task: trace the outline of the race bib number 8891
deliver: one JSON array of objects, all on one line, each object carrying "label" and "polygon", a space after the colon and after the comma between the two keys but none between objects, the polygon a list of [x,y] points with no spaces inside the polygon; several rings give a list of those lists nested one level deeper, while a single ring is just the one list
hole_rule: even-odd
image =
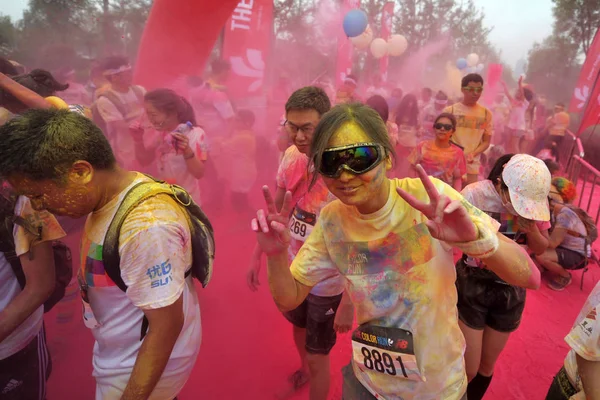
[{"label": "race bib number 8891", "polygon": [[414,352],[412,332],[396,328],[386,328],[377,326],[361,325],[354,331],[352,339],[353,355],[353,360],[364,370],[368,370],[391,376],[418,381],[425,381],[420,372]]}]

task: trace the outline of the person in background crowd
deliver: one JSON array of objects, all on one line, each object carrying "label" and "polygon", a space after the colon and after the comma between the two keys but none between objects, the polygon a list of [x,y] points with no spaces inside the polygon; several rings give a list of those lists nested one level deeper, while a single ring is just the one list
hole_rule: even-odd
[{"label": "person in background crowd", "polygon": [[384,98],[384,99],[389,97],[389,91],[385,88],[383,80],[380,74],[375,74],[372,79],[373,85],[368,88],[365,95],[369,98],[375,95],[378,95]]},{"label": "person in background crowd", "polygon": [[388,104],[390,112],[389,115],[389,119],[393,121],[395,121],[395,117],[396,111],[403,97],[403,93],[402,89],[398,88],[396,88],[392,90],[391,95],[388,99]]},{"label": "person in background crowd", "polygon": [[143,87],[133,84],[133,75],[132,68],[127,58],[122,56],[113,56],[105,59],[102,63],[102,73],[111,86],[97,94],[97,99],[92,108],[93,120],[105,133],[115,153],[118,163],[128,169],[137,166],[133,139],[129,130],[130,124],[140,119],[144,111],[144,95],[146,91]]},{"label": "person in background crowd", "polygon": [[466,163],[463,150],[459,147],[449,141],[456,129],[456,119],[452,114],[442,113],[435,120],[433,126],[436,133],[436,138],[432,140],[421,141],[409,156],[409,162],[415,169],[417,165],[421,165],[428,175],[437,178],[451,186],[457,191],[462,190],[462,178],[466,173]]},{"label": "person in background crowd", "polygon": [[[265,188],[266,210],[259,210],[251,225],[261,248],[268,256],[269,285],[278,309],[285,311],[298,307],[309,295],[313,287],[340,273],[345,277],[348,296],[355,306],[359,326],[352,335],[353,357],[351,364],[343,368],[343,399],[350,400],[383,398],[464,399],[467,384],[464,368],[464,339],[457,325],[455,275],[450,248],[445,242],[477,257],[483,256],[489,268],[512,284],[530,287],[539,286],[539,272],[524,250],[497,232],[497,223],[463,199],[460,194],[439,180],[427,177],[422,168],[418,168],[420,179],[388,179],[385,171],[391,169],[394,152],[384,123],[374,110],[361,104],[337,105],[320,120],[310,150],[314,166],[329,190],[339,199],[325,206],[312,232],[289,267],[287,253],[291,238],[288,221],[293,205],[292,194],[286,194],[280,212],[276,207],[269,191]],[[385,338],[385,343],[374,341],[375,336]]]},{"label": "person in background crowd", "polygon": [[552,230],[549,240],[549,247],[544,253],[535,255],[535,259],[545,269],[553,273],[553,279],[547,284],[552,290],[561,291],[573,281],[570,271],[584,268],[588,256],[590,256],[586,238],[588,234],[585,226],[576,212],[567,205],[574,201],[577,195],[575,185],[567,179],[562,177],[554,177],[552,181],[552,190],[550,194],[550,206],[552,213]]},{"label": "person in background crowd", "polygon": [[511,95],[506,83],[502,81],[504,89],[505,95],[508,99],[511,106],[510,112],[506,126],[507,146],[507,150],[512,153],[521,153],[520,143],[527,129],[526,115],[532,96],[531,91],[527,89],[528,93],[527,94],[523,84],[523,76],[521,76],[518,81],[518,88],[514,96]]},{"label": "person in background crowd", "polygon": [[[311,187],[309,187],[315,171],[309,168],[309,154],[313,139],[314,131],[322,115],[331,108],[330,100],[322,89],[315,87],[305,87],[294,92],[286,104],[286,128],[294,144],[285,153],[277,173],[277,190],[273,206],[282,211],[286,193],[291,193],[294,203],[294,212],[287,214],[285,224],[291,235],[290,246],[286,248],[286,266],[295,258],[317,222],[322,208],[333,199],[326,186],[320,179]],[[301,367],[290,378],[294,392],[310,381],[310,400],[327,400],[330,384],[330,360],[329,355],[336,342],[336,332],[334,328],[336,313],[340,304],[344,290],[344,280],[338,272],[331,274],[318,285],[315,285],[305,298],[294,307],[285,310],[284,315],[293,326],[294,341],[301,361]],[[259,242],[255,248],[247,279],[250,289],[256,291],[259,284],[258,277],[261,266],[262,249]],[[353,316],[353,308],[345,313],[351,321]]]},{"label": "person in background crowd", "polygon": [[[14,205],[8,200],[13,194],[3,185],[0,195],[4,197],[1,201],[2,218],[18,217],[33,224],[30,229],[39,229],[43,240],[39,240],[20,224],[14,224],[14,229],[7,230],[3,227],[3,232],[12,236],[14,243],[14,254],[19,260],[25,279],[25,285],[22,289],[5,252],[0,259],[0,399],[11,400],[46,399],[46,382],[52,370],[52,362],[46,343],[46,337],[43,319],[44,313],[44,303],[53,293],[56,280],[52,241],[64,237],[65,233],[54,217],[45,210],[39,210],[37,200],[33,204],[28,197],[19,196]],[[0,134],[10,134],[10,132],[0,128]]]},{"label": "person in background crowd", "polygon": [[44,109],[52,107],[51,101],[47,99],[56,95],[56,92],[62,91],[68,88],[68,84],[62,84],[57,81],[50,72],[39,69],[35,69],[27,74],[9,77],[4,74],[0,73],[0,106],[6,108],[11,114],[19,114],[31,108],[37,108]]},{"label": "person in background crowd", "polygon": [[433,92],[431,88],[426,87],[421,90],[421,93],[418,104],[419,104],[419,110],[422,110],[421,111],[432,102]]},{"label": "person in background crowd", "polygon": [[[0,56],[0,73],[1,73],[7,76],[14,76],[18,74],[17,68],[8,60]],[[0,126],[7,122],[12,116],[12,113],[5,108],[0,106]]]},{"label": "person in background crowd", "polygon": [[[78,274],[86,325],[96,339],[93,353],[93,372],[96,382],[96,400],[117,399],[141,399],[157,400],[174,399],[181,390],[192,371],[200,348],[201,336],[200,310],[192,276],[186,273],[192,265],[191,237],[186,210],[169,196],[155,196],[137,205],[126,217],[119,234],[120,277],[127,290],[123,291],[106,273],[102,248],[109,225],[129,190],[138,183],[150,181],[144,175],[119,168],[105,135],[87,118],[66,110],[30,110],[0,127],[0,175],[6,178],[16,192],[30,198],[33,209],[73,218],[87,217],[81,245],[82,264]],[[144,316],[148,323],[147,331],[142,329]]]},{"label": "person in background crowd", "polygon": [[545,161],[546,160],[550,160],[555,162],[559,162],[558,153],[558,148],[557,143],[553,142],[545,143],[545,147],[535,156],[538,158]]},{"label": "person in background crowd", "polygon": [[396,147],[398,143],[398,127],[393,121],[389,120],[389,107],[387,102],[382,96],[378,95],[374,95],[367,100],[366,105],[374,109],[380,116],[385,123],[388,131],[390,142],[392,146]]},{"label": "person in background crowd", "polygon": [[68,88],[60,93],[60,97],[68,104],[75,104],[87,107],[91,107],[91,96],[85,86],[75,81],[75,70],[70,67],[65,67],[57,72],[57,76],[60,81],[65,82],[70,86]]},{"label": "person in background crowd", "polygon": [[211,147],[214,142],[219,149],[218,144],[227,139],[230,135],[235,123],[235,109],[227,91],[227,84],[231,75],[231,65],[229,61],[222,59],[216,59],[211,64],[211,74],[203,86],[191,90],[191,103],[197,116],[209,138],[208,145],[211,150],[210,158],[206,164],[206,176],[201,185],[206,198],[206,207],[211,208],[215,211],[220,211],[224,204],[223,200],[226,196],[226,188],[224,172],[227,168],[224,156]]},{"label": "person in background crowd", "polygon": [[494,135],[492,141],[492,145],[502,145],[506,146],[508,143],[505,133],[506,125],[508,121],[508,117],[510,113],[510,108],[503,93],[497,94],[493,104],[491,110],[493,114],[494,128]]},{"label": "person in background crowd", "polygon": [[567,129],[568,129],[570,122],[570,115],[565,111],[565,107],[563,103],[557,103],[554,108],[553,115],[548,118],[546,124],[546,128],[548,132],[547,142],[555,142],[559,146],[561,145]]},{"label": "person in background crowd", "polygon": [[403,177],[407,176],[410,164],[407,159],[408,155],[413,151],[417,144],[420,133],[419,120],[419,113],[418,102],[416,96],[412,94],[407,94],[401,101],[395,112],[395,121],[398,127],[398,144],[396,150],[398,157],[396,169],[396,173],[398,177]]},{"label": "person in background crowd", "polygon": [[100,94],[106,90],[110,89],[110,83],[106,78],[103,73],[104,71],[102,63],[98,61],[93,61],[90,70],[90,77],[89,81],[87,85],[87,89],[91,95],[92,103],[96,102]]},{"label": "person in background crowd", "polygon": [[553,178],[559,173],[560,169],[560,167],[558,163],[554,161],[546,159],[547,160],[543,160],[546,165],[548,168]]},{"label": "person in background crowd", "polygon": [[504,147],[500,145],[491,145],[485,152],[481,154],[481,160],[483,168],[484,174],[487,177],[494,167],[496,163],[499,158],[506,154]]},{"label": "person in background crowd", "polygon": [[10,76],[15,76],[19,74],[18,70],[17,69],[8,59],[1,57],[0,58],[0,73]]},{"label": "person in background crowd", "polygon": [[[205,169],[204,165],[208,157],[205,132],[197,124],[193,110],[188,101],[170,89],[157,89],[147,93],[144,97],[144,107],[149,127],[141,118],[131,124],[129,130],[135,144],[135,155],[140,165],[156,178],[167,181],[172,184],[177,184],[187,190],[197,204],[201,204],[201,197],[198,182],[204,175]],[[182,133],[176,130],[189,122],[192,128]]]},{"label": "person in background crowd", "polygon": [[226,163],[229,167],[227,174],[226,174],[231,192],[231,197],[233,208],[236,212],[249,212],[252,210],[248,195],[253,188],[257,178],[257,139],[256,134],[253,129],[255,121],[255,116],[252,111],[243,109],[237,111],[236,124],[231,136],[221,144],[223,153],[226,159]]},{"label": "person in background crowd", "polygon": [[[492,380],[496,363],[511,334],[519,327],[525,304],[526,292],[525,288],[537,289],[539,285],[539,274],[535,283],[530,285],[513,285],[492,271],[485,260],[465,255],[456,263],[457,276],[456,285],[458,293],[458,304],[459,324],[466,341],[465,362],[469,382],[467,396],[469,400],[482,400]],[[542,161],[531,156],[522,154],[516,155],[508,154],[498,159],[487,180],[480,181],[466,186],[462,193],[467,201],[500,222],[500,232],[517,245],[525,240],[530,251],[536,254],[542,254],[548,246],[549,210],[547,197],[550,190],[550,173]],[[512,264],[512,268],[519,268],[518,264]]]},{"label": "person in background crowd", "polygon": [[530,99],[528,107],[525,113],[526,128],[525,133],[521,139],[519,144],[519,148],[521,153],[532,154],[535,143],[536,135],[534,128],[536,114],[537,104],[537,99],[530,85],[527,85],[524,89],[525,99]]},{"label": "person in background crowd", "polygon": [[467,163],[467,185],[478,180],[481,165],[480,160],[480,155],[488,149],[493,132],[493,119],[492,112],[478,102],[484,89],[484,82],[482,77],[478,74],[473,73],[465,76],[461,81],[463,98],[461,102],[456,103],[444,109],[444,112],[453,114],[457,120],[457,127],[452,140],[463,148]]},{"label": "person in background crowd", "polygon": [[600,399],[600,352],[600,303],[600,282],[598,282],[588,297],[577,318],[570,332],[565,338],[570,350],[564,361],[563,365],[553,380],[545,400],[595,400]]},{"label": "person in background crowd", "polygon": [[448,102],[448,96],[442,91],[438,91],[433,101],[426,105],[425,105],[420,114],[421,118],[420,124],[422,128],[423,135],[421,136],[420,141],[430,140],[434,140],[437,136],[436,130],[434,128],[434,122],[443,111]]},{"label": "person in background crowd", "polygon": [[355,75],[350,74],[345,77],[341,88],[337,90],[336,95],[336,104],[347,104],[357,102],[361,100],[359,96],[357,95],[356,90],[358,86],[358,80]]}]

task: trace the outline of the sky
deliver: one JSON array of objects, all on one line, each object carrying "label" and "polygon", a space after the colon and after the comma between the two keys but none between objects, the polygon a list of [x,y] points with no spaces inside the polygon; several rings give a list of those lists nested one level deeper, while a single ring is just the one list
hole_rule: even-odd
[{"label": "sky", "polygon": [[[490,42],[502,51],[503,61],[514,67],[517,61],[522,58],[527,58],[527,53],[535,41],[539,42],[552,32],[552,0],[474,0],[476,6],[483,9],[486,15],[485,20],[486,25],[494,28],[490,35]],[[0,13],[11,16],[14,21],[22,17],[23,9],[27,7],[28,0],[0,0]]]}]

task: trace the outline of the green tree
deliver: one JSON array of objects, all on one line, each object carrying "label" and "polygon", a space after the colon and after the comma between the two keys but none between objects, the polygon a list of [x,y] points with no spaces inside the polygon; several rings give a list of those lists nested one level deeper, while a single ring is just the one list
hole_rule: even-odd
[{"label": "green tree", "polygon": [[554,5],[553,10],[553,14],[555,19],[554,28],[554,35],[559,38],[577,45],[579,51],[586,55],[587,54],[597,30],[600,25],[600,0],[553,0]]},{"label": "green tree", "polygon": [[0,55],[6,56],[11,53],[14,49],[16,45],[17,35],[17,30],[9,16],[0,15]]},{"label": "green tree", "polygon": [[568,103],[571,94],[579,73],[580,67],[577,61],[578,46],[572,42],[553,35],[547,38],[541,43],[535,43],[529,54],[527,71],[528,81],[533,84],[536,92],[546,95],[551,102],[561,102]]}]

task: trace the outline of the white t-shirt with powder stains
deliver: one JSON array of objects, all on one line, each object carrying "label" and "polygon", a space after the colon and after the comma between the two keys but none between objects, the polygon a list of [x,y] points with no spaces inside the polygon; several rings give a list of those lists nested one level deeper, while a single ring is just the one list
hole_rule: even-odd
[{"label": "white t-shirt with powder stains", "polygon": [[120,231],[119,242],[121,277],[128,288],[126,293],[120,290],[105,272],[102,256],[104,239],[110,223],[125,195],[132,186],[148,178],[139,174],[133,183],[102,208],[88,216],[82,237],[79,279],[86,284],[91,308],[100,326],[91,330],[95,340],[93,355],[93,373],[97,383],[96,400],[119,398],[127,384],[142,343],[140,339],[143,310],[157,309],[170,306],[183,294],[184,325],[172,351],[167,365],[150,399],[161,400],[174,398],[184,385],[192,370],[200,347],[201,337],[200,309],[192,277],[185,278],[185,272],[190,269],[192,260],[190,231],[186,211],[167,195],[158,195],[143,202],[128,215]]},{"label": "white t-shirt with powder stains", "polygon": [[[373,214],[362,215],[353,207],[336,200],[323,208],[314,230],[298,253],[291,266],[292,276],[301,283],[311,287],[340,272],[346,280],[346,289],[356,309],[357,321],[361,326],[353,335],[353,370],[360,382],[372,393],[386,399],[423,400],[460,399],[466,391],[467,381],[464,364],[465,340],[458,326],[457,309],[456,274],[451,249],[430,235],[425,223],[427,219],[422,213],[414,209],[395,192],[400,187],[421,201],[430,201],[420,179],[396,179],[391,181],[389,198],[383,208]],[[436,179],[432,179],[437,190],[453,199],[462,200],[472,219],[480,221],[480,225],[496,232],[499,224],[464,200],[461,195],[449,186]],[[364,351],[360,344],[355,348],[357,332],[365,332],[374,327],[383,329],[381,335],[366,334],[366,339],[377,344]],[[379,362],[388,343],[394,346],[383,359],[387,364],[373,364],[376,349],[379,353]],[[409,345],[397,335],[399,330],[408,331],[413,344]],[[405,364],[397,364],[398,351],[410,351],[413,355],[400,355]]]},{"label": "white t-shirt with powder stains", "polygon": [[565,369],[570,380],[578,392],[572,399],[585,400],[582,383],[578,371],[576,356],[578,355],[587,361],[600,362],[600,282],[598,282],[590,294],[586,302],[580,312],[570,333],[566,336],[565,340],[571,349],[564,362]]},{"label": "white t-shirt with powder stains", "polygon": [[[42,327],[44,310],[42,305],[36,310],[6,338],[0,342],[0,360],[5,359],[23,349],[40,331]],[[62,238],[65,234],[54,216],[46,211],[34,211],[28,198],[21,196],[17,199],[15,207],[15,215],[21,216],[33,227],[42,226],[42,241],[50,241]],[[9,262],[5,258],[4,254],[0,252],[0,310],[5,309],[16,296],[21,292],[21,288]],[[13,234],[15,242],[15,250],[17,257],[28,252],[34,237],[22,227],[15,223]]]}]

